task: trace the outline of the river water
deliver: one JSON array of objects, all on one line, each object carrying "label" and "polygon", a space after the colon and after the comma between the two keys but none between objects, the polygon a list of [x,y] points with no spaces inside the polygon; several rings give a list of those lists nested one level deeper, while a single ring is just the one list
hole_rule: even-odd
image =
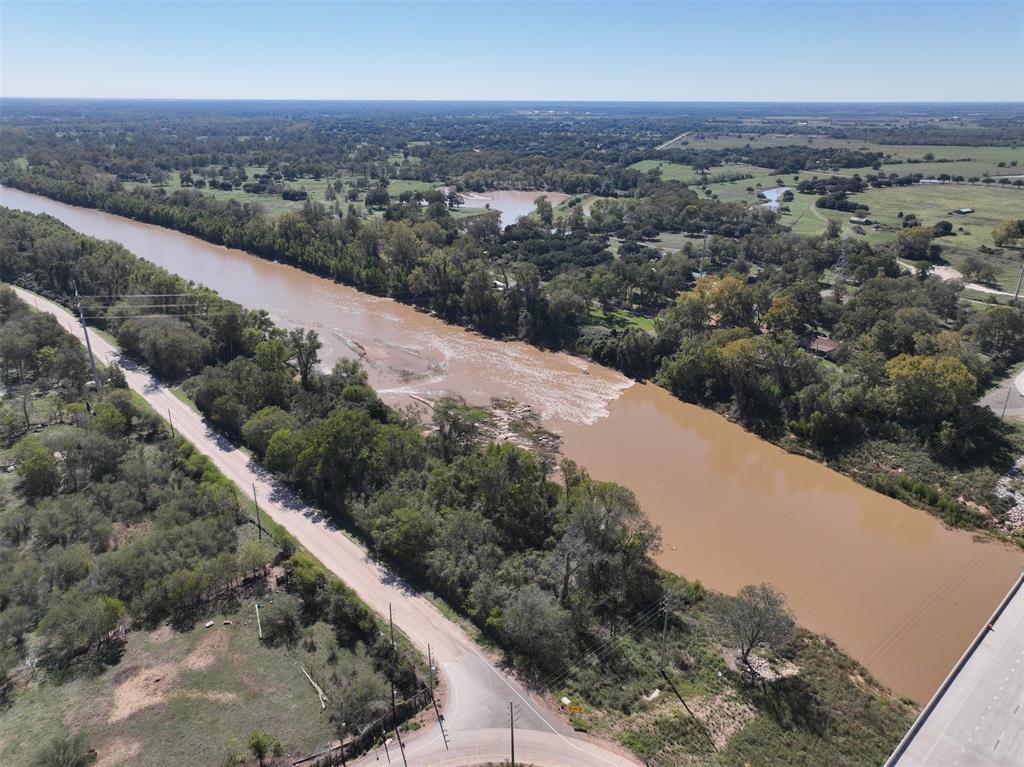
[{"label": "river water", "polygon": [[525,344],[487,339],[390,300],[367,295],[301,271],[165,229],[7,189],[0,189],[0,205],[51,214],[87,235],[118,241],[140,256],[218,291],[226,298],[267,311],[283,327],[315,327],[324,341],[323,357],[328,364],[341,357],[362,357],[374,386],[393,404],[410,403],[409,395],[430,398],[453,392],[481,405],[493,397],[512,397],[535,407],[547,427],[562,433],[564,453],[587,467],[593,476],[628,485],[664,535],[660,565],[719,590],[734,592],[747,583],[770,582],[784,590],[802,625],[831,637],[895,691],[921,702],[929,697],[1024,567],[1024,554],[1000,544],[976,541],[969,533],[949,530],[929,515],[868,490],[817,463],[790,454],[751,435],[716,414],[678,401],[656,385],[633,383],[619,373],[569,355],[541,351]]}]

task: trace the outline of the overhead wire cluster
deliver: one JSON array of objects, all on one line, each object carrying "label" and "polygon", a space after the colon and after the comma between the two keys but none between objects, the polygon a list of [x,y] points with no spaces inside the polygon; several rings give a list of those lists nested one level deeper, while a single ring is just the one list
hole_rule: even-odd
[{"label": "overhead wire cluster", "polygon": [[82,313],[85,320],[108,321],[115,319],[127,319],[157,317],[205,317],[224,309],[220,301],[212,301],[198,293],[182,293],[124,294],[115,296],[97,295],[80,295]]}]

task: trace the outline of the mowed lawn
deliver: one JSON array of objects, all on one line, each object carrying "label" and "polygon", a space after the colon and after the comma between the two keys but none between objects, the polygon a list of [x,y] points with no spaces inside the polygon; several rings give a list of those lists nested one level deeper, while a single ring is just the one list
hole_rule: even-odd
[{"label": "mowed lawn", "polygon": [[406,180],[396,179],[390,181],[388,185],[388,192],[391,197],[396,198],[405,191],[420,192],[428,192],[438,187],[436,184],[414,180]]},{"label": "mowed lawn", "polygon": [[[93,677],[84,673],[64,683],[49,680],[38,670],[38,677],[16,691],[10,704],[0,709],[0,763],[8,767],[29,767],[40,745],[67,729],[87,731],[101,763],[129,767],[164,767],[170,764],[217,765],[228,753],[243,754],[248,736],[256,730],[272,733],[295,759],[313,752],[333,739],[333,728],[299,666],[323,680],[328,668],[327,656],[333,640],[325,623],[308,628],[317,648],[311,653],[301,643],[293,649],[265,647],[258,639],[253,600],[244,600],[236,613],[212,616],[215,626],[179,633],[165,626],[153,632],[141,631],[130,633],[122,662]],[[339,669],[370,661],[343,650],[337,652]]]}]

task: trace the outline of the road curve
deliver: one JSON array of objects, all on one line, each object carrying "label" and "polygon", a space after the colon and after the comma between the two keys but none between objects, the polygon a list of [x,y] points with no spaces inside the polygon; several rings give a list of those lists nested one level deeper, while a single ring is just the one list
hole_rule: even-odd
[{"label": "road curve", "polygon": [[[329,525],[316,510],[308,506],[249,459],[246,454],[206,424],[203,418],[145,371],[123,356],[118,348],[95,333],[90,333],[91,348],[100,360],[117,361],[124,370],[129,386],[143,397],[159,415],[167,418],[179,434],[190,441],[247,495],[254,488],[261,510],[284,528],[383,617],[393,608],[395,623],[424,654],[429,647],[446,686],[444,722],[450,743],[447,749],[436,721],[403,739],[408,767],[467,767],[489,761],[502,761],[509,757],[508,703],[516,705],[516,760],[542,767],[634,767],[639,763],[624,753],[576,734],[559,715],[486,656],[464,630],[443,615],[437,608],[373,560],[363,546]],[[66,308],[16,286],[14,290],[28,304],[55,317],[84,344],[83,330]],[[386,764],[384,753],[370,753],[353,765]],[[392,762],[402,763],[395,743],[390,745]]]}]

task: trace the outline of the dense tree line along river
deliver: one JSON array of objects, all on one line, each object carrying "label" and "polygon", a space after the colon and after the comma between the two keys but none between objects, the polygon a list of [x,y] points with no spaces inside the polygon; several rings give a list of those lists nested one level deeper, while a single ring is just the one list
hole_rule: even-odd
[{"label": "dense tree line along river", "polygon": [[535,408],[547,427],[562,434],[564,453],[586,467],[593,476],[626,484],[664,534],[660,565],[719,590],[735,591],[747,583],[768,581],[783,589],[803,626],[830,636],[885,683],[902,694],[922,702],[928,698],[1024,566],[1024,553],[996,543],[975,541],[971,534],[946,529],[935,518],[868,490],[815,462],[785,453],[713,413],[679,401],[657,386],[631,382],[619,373],[568,355],[541,351],[523,343],[489,340],[393,301],[364,294],[304,272],[162,228],[87,209],[77,208],[11,189],[0,189],[0,205],[54,216],[87,235],[119,242],[136,254],[249,307],[266,309],[278,325],[316,328],[324,341],[323,358],[328,366],[341,357],[362,357],[374,386],[392,403],[453,393],[483,405],[494,397],[514,398]]}]

